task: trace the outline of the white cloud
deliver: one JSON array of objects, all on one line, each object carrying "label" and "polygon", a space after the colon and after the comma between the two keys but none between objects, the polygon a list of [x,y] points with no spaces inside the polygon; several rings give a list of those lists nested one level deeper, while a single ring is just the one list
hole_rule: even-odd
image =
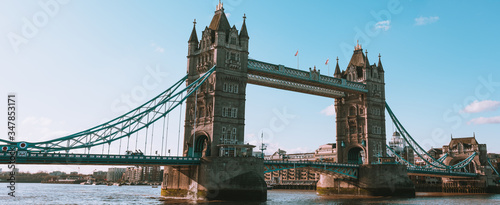
[{"label": "white cloud", "polygon": [[61,130],[57,130],[59,126],[65,122],[54,122],[50,119],[45,117],[39,117],[29,116],[24,119],[21,124],[22,130],[19,131],[22,132],[18,140],[16,137],[16,140],[21,141],[37,142],[41,141],[50,140],[70,134],[68,131]]},{"label": "white cloud", "polygon": [[227,18],[229,18],[231,15],[231,13],[225,13]]},{"label": "white cloud", "polygon": [[320,113],[325,115],[327,116],[331,116],[335,115],[335,108],[333,104],[320,111]]},{"label": "white cloud", "polygon": [[158,52],[163,53],[164,52],[164,48],[158,47],[155,49],[155,52]]},{"label": "white cloud", "polygon": [[154,43],[151,43],[151,47],[153,47],[156,49],[153,51],[157,52],[162,53],[164,52],[164,48]]},{"label": "white cloud", "polygon": [[380,21],[375,24],[375,29],[379,30],[378,29],[386,31],[391,27],[390,24],[391,23],[390,20],[385,20],[387,21]]},{"label": "white cloud", "polygon": [[39,118],[31,116],[23,120],[22,123],[23,125],[38,126],[47,126],[51,124],[52,122],[52,120],[48,118],[42,117]]},{"label": "white cloud", "polygon": [[487,111],[493,111],[497,110],[500,106],[500,101],[494,101],[490,100],[478,101],[477,100],[473,102],[465,107],[461,112],[464,113],[475,113]]},{"label": "white cloud", "polygon": [[418,18],[415,18],[415,25],[420,26],[428,24],[433,23],[439,20],[439,17],[438,16],[422,17],[422,16]]},{"label": "white cloud", "polygon": [[495,116],[497,117],[481,117],[473,119],[468,122],[468,124],[500,124],[500,116]]}]

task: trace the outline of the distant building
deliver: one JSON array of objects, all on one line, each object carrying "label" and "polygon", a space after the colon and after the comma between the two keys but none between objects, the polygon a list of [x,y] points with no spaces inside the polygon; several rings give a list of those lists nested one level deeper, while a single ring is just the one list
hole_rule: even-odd
[{"label": "distant building", "polygon": [[60,176],[64,174],[66,174],[66,173],[59,171],[54,171],[50,173],[49,174],[49,175],[54,176]]},{"label": "distant building", "polygon": [[[331,162],[335,162],[336,156],[336,143],[327,143],[329,144],[322,145],[317,149],[313,152],[291,154],[287,154],[285,150],[279,149],[271,155],[267,155],[263,158],[266,160],[273,160],[296,161],[312,161]],[[265,174],[265,180],[270,184],[293,184],[310,185],[314,185],[319,179],[320,173],[318,172],[307,169],[302,169],[299,168],[295,169],[289,169],[271,172]]]},{"label": "distant building", "polygon": [[407,161],[412,164],[415,164],[415,159],[414,152],[412,148],[406,144],[405,140],[401,137],[400,133],[396,131],[395,133],[394,131],[391,141],[389,141],[389,147],[400,156]]},{"label": "distant building", "polygon": [[107,177],[106,176],[107,181],[118,181],[122,179],[122,177],[126,170],[126,168],[118,168],[114,167],[112,168],[108,168]]},{"label": "distant building", "polygon": [[160,166],[144,166],[140,167],[127,167],[122,178],[126,181],[134,183],[139,182],[161,182],[163,177],[163,173],[160,168]]},{"label": "distant building", "polygon": [[124,181],[128,181],[129,182],[134,183],[142,181],[142,168],[140,167],[127,167],[124,176]]},{"label": "distant building", "polygon": [[92,175],[94,178],[99,179],[105,179],[107,176],[107,172],[103,171],[94,171]]},{"label": "distant building", "polygon": [[322,145],[315,151],[314,156],[315,161],[319,161],[334,162],[336,161],[336,154],[337,156],[336,147],[336,143],[327,143],[329,144]]}]

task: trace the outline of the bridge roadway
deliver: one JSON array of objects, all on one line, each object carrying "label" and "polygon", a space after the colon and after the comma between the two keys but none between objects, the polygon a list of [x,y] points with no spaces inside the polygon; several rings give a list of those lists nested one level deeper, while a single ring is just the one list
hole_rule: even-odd
[{"label": "bridge roadway", "polygon": [[[87,165],[196,165],[200,164],[200,158],[190,157],[153,156],[135,155],[110,155],[88,154],[75,154],[37,153],[27,153],[26,155],[20,154],[16,157],[16,164],[64,164]],[[0,154],[0,164],[5,164],[9,163],[11,155],[5,151]]]},{"label": "bridge roadway", "polygon": [[[20,152],[16,158],[16,164],[51,164],[55,165],[60,164],[91,165],[159,165],[163,166],[168,165],[200,165],[200,158],[192,157],[162,156],[127,155],[111,155],[89,154],[74,154],[70,153],[66,154],[48,153],[24,153]],[[358,178],[358,170],[360,165],[354,164],[344,164],[323,162],[301,161],[286,161],[264,160],[264,172],[269,172],[297,168],[311,168],[317,170],[329,171],[349,177]],[[437,177],[469,178],[473,178],[479,175],[474,173],[456,172],[424,168],[415,168],[407,167],[408,175],[430,176]],[[11,156],[8,152],[0,152],[0,164],[9,164]]]}]

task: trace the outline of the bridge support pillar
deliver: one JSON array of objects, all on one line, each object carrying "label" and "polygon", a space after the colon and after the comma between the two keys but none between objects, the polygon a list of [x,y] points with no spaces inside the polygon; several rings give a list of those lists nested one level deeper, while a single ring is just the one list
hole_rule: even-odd
[{"label": "bridge support pillar", "polygon": [[164,179],[162,185],[162,196],[173,197],[177,197],[200,200],[217,200],[240,201],[267,201],[267,187],[263,177],[263,160],[258,158],[250,157],[206,157],[201,159],[201,165],[195,166],[165,166]]},{"label": "bridge support pillar", "polygon": [[388,196],[411,197],[415,197],[415,187],[413,183],[408,177],[406,168],[404,165],[390,164],[370,164],[366,165],[360,165],[358,176],[358,180],[344,180],[331,175],[321,174],[320,179],[317,185],[317,193],[321,195],[330,195],[343,194],[358,195],[381,196]]}]

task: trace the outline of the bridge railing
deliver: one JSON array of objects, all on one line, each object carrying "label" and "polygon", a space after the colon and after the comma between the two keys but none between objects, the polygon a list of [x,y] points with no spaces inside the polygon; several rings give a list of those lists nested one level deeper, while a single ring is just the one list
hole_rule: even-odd
[{"label": "bridge railing", "polygon": [[[178,160],[195,161],[199,161],[201,158],[193,157],[188,157],[166,156],[158,156],[136,155],[109,155],[87,154],[76,154],[44,153],[30,153],[24,156],[17,156],[19,160],[19,158],[74,158],[79,159],[77,158],[84,159],[82,158],[89,159],[125,159],[148,160]],[[10,153],[1,152],[0,157],[11,156]]]},{"label": "bridge railing", "polygon": [[457,172],[449,170],[442,170],[430,168],[424,168],[408,167],[407,170],[412,173],[419,173],[436,174],[443,175],[458,176],[475,177],[479,175],[475,173],[460,172]]},{"label": "bridge railing", "polygon": [[359,167],[359,164],[351,164],[335,163],[323,162],[305,161],[285,161],[269,160],[265,160],[264,163],[265,164],[287,165],[299,164],[302,165],[323,165],[330,166],[349,167],[355,168]]}]

